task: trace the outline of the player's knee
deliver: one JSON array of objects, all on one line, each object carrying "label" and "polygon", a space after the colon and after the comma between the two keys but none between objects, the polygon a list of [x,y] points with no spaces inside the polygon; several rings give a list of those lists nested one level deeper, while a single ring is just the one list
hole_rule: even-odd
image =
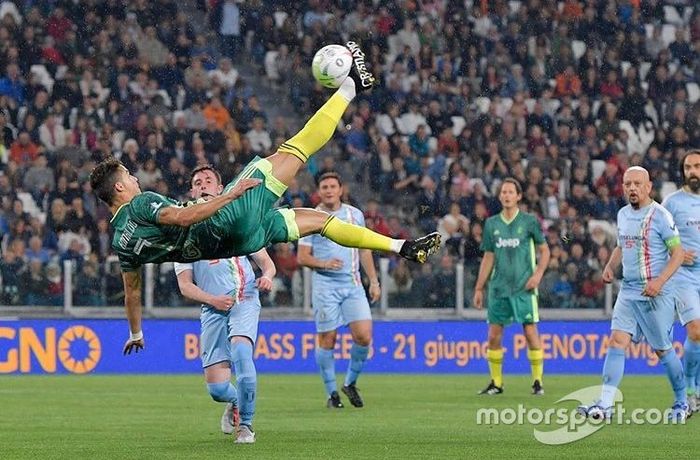
[{"label": "player's knee", "polygon": [[370,345],[371,341],[371,335],[369,334],[357,334],[353,339],[353,340],[356,344],[360,346],[367,347]]},{"label": "player's knee", "polygon": [[230,397],[229,390],[230,382],[224,382],[220,383],[212,383],[207,385],[209,393],[213,400],[219,402],[229,402]]},{"label": "player's knee", "polygon": [[687,334],[689,339],[695,342],[700,342],[700,320],[693,320],[687,324],[686,329],[687,327]]},{"label": "player's knee", "polygon": [[252,370],[248,370],[241,372],[236,376],[236,380],[240,389],[242,385],[248,385],[256,383],[257,377],[254,368]]},{"label": "player's knee", "polygon": [[670,353],[675,350],[672,348],[667,348],[669,349],[661,350],[654,350],[654,351],[659,358],[662,358],[669,353]]}]

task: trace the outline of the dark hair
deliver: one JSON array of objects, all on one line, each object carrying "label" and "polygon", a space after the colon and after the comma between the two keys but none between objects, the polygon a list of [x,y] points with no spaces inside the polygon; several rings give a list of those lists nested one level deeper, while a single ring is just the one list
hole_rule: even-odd
[{"label": "dark hair", "polygon": [[220,173],[216,170],[214,166],[210,164],[204,164],[199,166],[198,166],[192,170],[188,183],[192,188],[192,183],[196,174],[203,171],[211,171],[216,177],[220,185],[222,183],[222,179]]},{"label": "dark hair", "polygon": [[118,177],[118,173],[123,166],[121,162],[114,158],[110,158],[99,163],[93,170],[90,175],[90,181],[91,187],[99,199],[111,206],[115,193],[114,187]]},{"label": "dark hair", "polygon": [[516,191],[518,195],[522,195],[522,187],[520,183],[514,178],[512,177],[508,177],[504,179],[500,185],[499,190],[499,196],[504,185],[509,183],[514,185],[516,189]]},{"label": "dark hair", "polygon": [[679,171],[681,182],[682,185],[685,182],[685,178],[684,167],[686,159],[691,155],[700,155],[700,149],[690,149],[684,154],[679,162]]},{"label": "dark hair", "polygon": [[317,177],[316,182],[317,187],[320,186],[320,183],[325,180],[330,179],[335,179],[337,180],[339,185],[342,186],[343,184],[340,174],[334,171],[328,171],[321,174]]}]

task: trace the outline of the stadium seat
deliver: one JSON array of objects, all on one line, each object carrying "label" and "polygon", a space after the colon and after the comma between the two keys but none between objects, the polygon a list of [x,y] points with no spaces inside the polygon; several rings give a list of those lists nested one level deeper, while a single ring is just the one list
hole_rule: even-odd
[{"label": "stadium seat", "polygon": [[572,51],[573,49],[574,58],[578,61],[585,53],[587,48],[585,42],[577,40],[573,40],[572,43]]},{"label": "stadium seat", "polygon": [[527,109],[528,113],[533,113],[536,102],[537,101],[533,98],[529,98],[524,101]]},{"label": "stadium seat", "polygon": [[510,1],[508,2],[509,6],[509,10],[511,14],[517,14],[521,6],[521,1]]},{"label": "stadium seat", "polygon": [[54,79],[50,75],[48,71],[44,65],[40,64],[35,64],[30,67],[30,73],[35,74],[39,79],[39,83],[47,89],[47,91],[52,92],[53,87],[54,83]]},{"label": "stadium seat", "polygon": [[595,183],[600,176],[604,173],[606,166],[605,161],[601,160],[592,160],[591,162],[592,178],[592,182]]},{"label": "stadium seat", "polygon": [[628,70],[632,65],[629,61],[621,61],[620,66],[621,64],[622,75],[626,75]]},{"label": "stadium seat", "polygon": [[664,22],[668,24],[679,26],[684,26],[684,19],[680,15],[678,11],[674,6],[668,5],[664,5],[663,10],[664,8]]},{"label": "stadium seat", "polygon": [[648,73],[651,68],[652,64],[649,62],[641,62],[639,66],[639,77],[641,81],[645,81]]},{"label": "stadium seat", "polygon": [[660,191],[661,198],[663,199],[669,195],[677,190],[677,188],[676,184],[670,181],[665,181],[662,185]]},{"label": "stadium seat", "polygon": [[486,97],[478,97],[475,101],[480,113],[487,113],[490,107],[491,102],[490,98]]},{"label": "stadium seat", "polygon": [[686,88],[688,95],[688,102],[692,104],[696,103],[700,98],[700,88],[698,84],[694,82],[690,82],[686,84]]},{"label": "stadium seat", "polygon": [[452,125],[452,131],[455,136],[459,136],[466,125],[467,123],[463,116],[453,116],[451,117]]},{"label": "stadium seat", "polygon": [[661,37],[663,41],[665,46],[668,47],[671,43],[675,41],[676,26],[669,24],[664,24],[662,27],[662,35]]}]

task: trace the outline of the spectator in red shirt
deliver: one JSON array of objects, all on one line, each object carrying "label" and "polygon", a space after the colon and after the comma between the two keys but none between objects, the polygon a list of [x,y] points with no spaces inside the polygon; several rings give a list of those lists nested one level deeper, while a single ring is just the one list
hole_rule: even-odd
[{"label": "spectator in red shirt", "polygon": [[70,19],[66,17],[63,8],[57,7],[52,15],[47,19],[46,26],[46,32],[51,36],[60,44],[65,38],[67,32],[74,27],[74,26]]},{"label": "spectator in red shirt", "polygon": [[600,84],[600,92],[602,96],[608,96],[614,100],[620,99],[624,94],[622,86],[619,82],[617,72],[614,70],[609,70],[606,76],[606,80]]},{"label": "spectator in red shirt", "polygon": [[39,147],[34,143],[31,140],[29,133],[24,131],[19,134],[18,139],[13,142],[10,149],[10,159],[15,162],[18,166],[23,167],[34,161],[40,151]]},{"label": "spectator in red shirt", "polygon": [[574,71],[573,66],[567,66],[563,72],[556,77],[556,83],[555,92],[558,97],[567,96],[580,96],[582,86],[581,81]]}]

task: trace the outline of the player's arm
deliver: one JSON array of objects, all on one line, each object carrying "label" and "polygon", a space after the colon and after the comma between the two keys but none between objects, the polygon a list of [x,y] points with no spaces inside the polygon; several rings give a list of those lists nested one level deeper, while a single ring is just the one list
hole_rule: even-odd
[{"label": "player's arm", "polygon": [[256,280],[256,284],[259,290],[268,291],[272,290],[272,281],[276,274],[276,266],[265,248],[264,248],[250,255],[253,260],[260,269],[262,273],[260,277]]},{"label": "player's arm", "polygon": [[312,254],[312,246],[307,244],[302,244],[298,244],[297,261],[300,265],[314,269],[331,270],[336,270],[342,267],[342,262],[338,259],[332,259],[324,260],[316,258]]},{"label": "player's arm", "polygon": [[247,179],[242,179],[228,192],[213,198],[207,201],[185,207],[169,206],[162,208],[158,214],[158,223],[164,225],[172,225],[176,226],[187,227],[202,221],[212,216],[219,210],[244,194],[246,190],[254,187],[260,184],[261,179],[249,178]]},{"label": "player's arm", "polygon": [[622,251],[620,246],[616,246],[613,250],[605,267],[603,271],[602,278],[605,283],[610,283],[613,281],[615,274],[621,263],[622,257]]},{"label": "player's arm", "polygon": [[480,264],[478,276],[474,290],[473,304],[478,309],[483,309],[483,291],[489,277],[493,269],[494,263],[494,253],[490,251],[485,251]]},{"label": "player's arm", "polygon": [[218,310],[227,311],[230,309],[234,302],[234,300],[231,296],[223,295],[216,296],[208,293],[200,288],[194,283],[192,275],[193,272],[190,268],[177,273],[177,277],[178,285],[182,295],[197,302],[211,306]]},{"label": "player's arm", "polygon": [[369,279],[370,283],[369,292],[372,303],[380,299],[381,292],[380,286],[371,250],[363,249],[359,249],[360,257],[360,262],[363,270]]},{"label": "player's arm", "polygon": [[125,344],[123,351],[124,354],[130,354],[133,350],[135,353],[144,348],[145,344],[142,331],[141,290],[142,282],[140,272],[136,270],[122,273],[125,299],[125,309],[130,331],[130,337]]},{"label": "player's arm", "polygon": [[525,286],[525,290],[531,290],[536,289],[539,285],[544,274],[548,266],[550,258],[550,250],[547,243],[543,243],[537,246],[538,258],[538,262],[535,270],[532,276],[527,281]]},{"label": "player's arm", "polygon": [[647,282],[646,286],[642,292],[644,296],[654,297],[660,293],[664,285],[683,263],[685,253],[681,246],[679,238],[675,238],[675,241],[667,241],[667,246],[671,255],[670,259],[659,276]]}]

